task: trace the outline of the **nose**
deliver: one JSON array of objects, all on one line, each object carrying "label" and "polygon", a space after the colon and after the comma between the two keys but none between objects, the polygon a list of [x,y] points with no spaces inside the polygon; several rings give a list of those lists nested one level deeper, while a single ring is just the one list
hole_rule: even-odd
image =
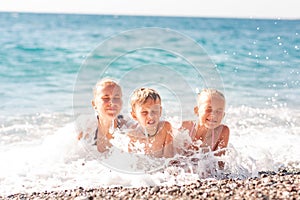
[{"label": "nose", "polygon": [[218,110],[214,110],[211,112],[215,115],[218,115],[222,113],[222,111]]},{"label": "nose", "polygon": [[110,100],[110,104],[118,104],[122,102],[123,101],[119,98],[111,98]]},{"label": "nose", "polygon": [[154,117],[153,113],[150,112],[147,117],[149,118],[147,119],[152,119]]},{"label": "nose", "polygon": [[218,114],[214,111],[211,111],[209,114],[210,117],[215,118],[217,115]]},{"label": "nose", "polygon": [[116,99],[115,101],[112,97],[109,102],[110,105],[112,105],[116,103]]},{"label": "nose", "polygon": [[148,120],[149,119],[152,119],[153,117],[153,113],[152,112],[148,112],[146,116]]}]

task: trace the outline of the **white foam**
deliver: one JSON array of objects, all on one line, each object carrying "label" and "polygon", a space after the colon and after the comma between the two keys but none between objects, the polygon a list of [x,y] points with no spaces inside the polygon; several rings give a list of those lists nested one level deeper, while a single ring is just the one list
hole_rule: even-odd
[{"label": "white foam", "polygon": [[[258,171],[271,170],[276,170],[281,166],[291,165],[299,168],[299,159],[298,146],[300,142],[299,131],[299,117],[296,112],[291,112],[287,110],[280,112],[288,112],[292,114],[275,115],[279,111],[272,109],[255,109],[243,107],[229,108],[224,122],[230,127],[231,132],[229,145],[226,156],[216,158],[210,153],[196,153],[191,157],[177,156],[183,167],[168,166],[170,160],[150,159],[138,154],[131,155],[126,152],[126,137],[120,133],[115,138],[114,143],[115,147],[109,153],[99,154],[94,144],[88,146],[86,142],[77,140],[77,129],[72,122],[47,135],[43,134],[39,137],[35,133],[30,140],[14,140],[15,134],[2,134],[1,140],[6,136],[6,141],[1,145],[0,152],[1,163],[0,168],[0,193],[5,195],[20,192],[25,192],[59,190],[67,189],[81,186],[85,188],[96,187],[106,187],[120,185],[127,187],[137,187],[155,185],[187,184],[200,178],[221,178],[225,176],[233,178],[243,178],[257,175]],[[174,143],[177,148],[182,147],[188,138],[185,132],[174,131]],[[219,160],[225,161],[225,169],[221,171],[213,171]],[[30,139],[30,134],[25,136]]]}]

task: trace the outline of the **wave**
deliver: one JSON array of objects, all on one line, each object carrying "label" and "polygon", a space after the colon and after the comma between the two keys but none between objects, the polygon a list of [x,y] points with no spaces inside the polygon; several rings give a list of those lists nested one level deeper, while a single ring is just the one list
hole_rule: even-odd
[{"label": "wave", "polygon": [[[259,171],[275,171],[283,166],[300,167],[298,145],[300,141],[299,132],[299,112],[292,112],[288,109],[258,109],[244,106],[227,108],[227,116],[224,122],[230,127],[231,133],[226,155],[219,158],[214,157],[212,153],[196,153],[191,157],[177,155],[173,160],[179,160],[182,165],[178,166],[170,165],[171,160],[167,159],[161,160],[153,160],[141,155],[130,155],[119,147],[106,154],[101,155],[97,152],[96,147],[77,140],[77,131],[75,122],[67,123],[72,118],[68,115],[47,115],[10,117],[4,120],[1,128],[0,137],[1,144],[0,155],[2,163],[0,168],[1,194],[7,194],[22,192],[69,189],[75,186],[90,187],[112,187],[117,185],[128,187],[138,187],[154,185],[161,185],[186,184],[202,178],[244,178],[256,176]],[[187,136],[184,132],[174,131],[175,143],[180,146],[180,142]],[[220,160],[225,162],[225,170],[215,170],[216,163]],[[125,141],[124,135],[115,140],[115,144],[121,144]]]}]

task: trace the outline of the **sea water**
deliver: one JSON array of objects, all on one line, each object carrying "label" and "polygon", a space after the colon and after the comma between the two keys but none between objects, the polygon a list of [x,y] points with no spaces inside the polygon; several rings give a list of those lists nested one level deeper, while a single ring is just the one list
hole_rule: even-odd
[{"label": "sea water", "polygon": [[[300,96],[300,33],[299,20],[279,20],[196,18],[81,15],[43,14],[0,13],[0,106],[1,110],[0,117],[0,194],[24,192],[59,190],[77,187],[105,187],[119,185],[129,187],[137,187],[155,185],[185,184],[200,178],[245,178],[257,175],[259,171],[276,170],[280,167],[290,166],[299,168],[300,116],[298,100]],[[133,88],[144,86],[156,87],[160,91],[163,101],[163,118],[169,120],[174,128],[175,145],[181,145],[187,134],[176,131],[181,121],[187,119],[196,120],[193,110],[196,92],[207,86],[214,86],[223,91],[226,97],[226,115],[222,122],[230,127],[230,136],[227,154],[221,158],[213,158],[212,153],[204,154],[196,154],[199,161],[195,167],[189,158],[178,156],[184,167],[168,166],[169,160],[148,160],[141,155],[132,156],[124,151],[124,134],[116,132],[114,144],[118,147],[103,155],[98,153],[93,145],[77,140],[78,129],[88,130],[94,123],[95,118],[91,105],[92,89],[97,80],[106,75],[116,77],[122,84],[124,92],[124,102],[122,114],[130,120],[128,99]],[[88,67],[94,60],[105,61],[107,53],[120,51],[120,46],[131,47],[131,35],[141,39],[134,43],[135,50],[121,54],[109,61],[109,67],[98,65]],[[225,161],[225,169],[221,171],[210,170],[219,159]],[[162,41],[155,49],[145,45],[145,41],[154,41]],[[143,27],[145,31],[132,32],[121,40],[118,36]],[[207,63],[207,67],[196,67],[190,60]],[[147,27],[156,27],[154,32],[150,31]],[[200,48],[193,46],[189,41],[195,42]],[[170,51],[166,51],[167,47],[172,47]]]}]

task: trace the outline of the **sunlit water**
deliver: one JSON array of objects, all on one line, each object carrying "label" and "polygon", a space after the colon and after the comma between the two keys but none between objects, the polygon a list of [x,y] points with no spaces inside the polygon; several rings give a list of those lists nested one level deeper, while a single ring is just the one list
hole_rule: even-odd
[{"label": "sunlit water", "polygon": [[[160,185],[185,184],[200,178],[243,178],[256,176],[259,171],[276,170],[284,165],[299,168],[300,116],[298,99],[300,94],[299,81],[300,50],[299,21],[180,18],[102,16],[7,14],[2,13],[0,19],[1,24],[0,51],[0,95],[1,102],[0,127],[0,193],[5,194],[84,187],[114,186],[119,185],[133,187]],[[80,67],[85,58],[98,44],[112,35],[132,28],[153,26],[170,28],[188,36],[198,42],[216,65],[221,77],[227,102],[226,115],[223,121],[229,127],[231,132],[227,154],[220,158],[213,157],[211,153],[196,153],[191,157],[177,156],[183,167],[169,166],[169,159],[159,160],[151,160],[139,154],[133,155],[126,153],[126,136],[116,132],[114,143],[118,148],[113,148],[109,153],[99,154],[94,146],[77,140],[78,128],[93,129],[95,117],[81,119],[79,124],[73,114],[73,96]],[[163,107],[163,118],[169,120],[174,128],[175,145],[180,146],[186,137],[186,133],[175,131],[182,119],[178,113],[182,112],[191,119],[196,119],[193,113],[194,102],[185,102],[180,104],[182,111],[178,111],[178,98],[166,87],[162,87]],[[113,64],[120,67],[120,75],[133,69],[134,64],[142,62],[157,52],[146,52],[141,51],[118,60]],[[96,82],[97,76],[91,76],[82,88],[83,100],[90,99],[92,94],[92,87]],[[160,64],[177,63],[182,64],[182,60],[163,53],[164,59]],[[144,77],[130,77],[124,90],[134,87],[138,80],[142,81]],[[181,75],[193,81],[194,74],[185,68],[178,68]],[[213,170],[219,158],[226,163],[223,171]],[[89,102],[75,105],[75,114],[83,105],[93,115]],[[128,92],[126,92],[123,113],[129,119],[128,109]],[[178,83],[178,90],[184,93],[186,88]],[[191,83],[195,90],[204,86]],[[128,59],[131,64],[127,68],[123,65]],[[197,164],[192,158],[199,158]]]}]

